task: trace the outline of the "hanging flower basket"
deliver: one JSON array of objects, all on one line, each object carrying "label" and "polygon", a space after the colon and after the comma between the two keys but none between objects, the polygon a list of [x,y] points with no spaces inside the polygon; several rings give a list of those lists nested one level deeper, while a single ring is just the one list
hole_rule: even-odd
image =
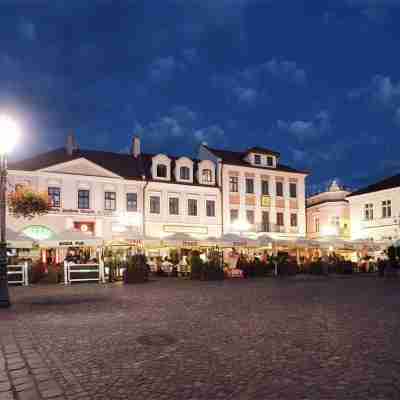
[{"label": "hanging flower basket", "polygon": [[8,204],[9,210],[12,215],[17,218],[21,217],[31,219],[36,216],[40,216],[48,213],[51,208],[49,198],[46,192],[39,192],[27,187],[21,188],[8,194]]}]

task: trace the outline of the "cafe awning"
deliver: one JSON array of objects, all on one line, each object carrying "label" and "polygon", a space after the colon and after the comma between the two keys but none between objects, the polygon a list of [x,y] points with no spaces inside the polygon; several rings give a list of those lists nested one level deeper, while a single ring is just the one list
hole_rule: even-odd
[{"label": "cafe awning", "polygon": [[222,236],[220,240],[221,240],[222,245],[226,247],[255,247],[259,246],[257,240],[231,233],[227,233]]},{"label": "cafe awning", "polygon": [[201,241],[200,241],[196,238],[188,234],[179,232],[180,233],[175,233],[167,237],[163,238],[161,242],[165,246],[189,247],[197,247]]},{"label": "cafe awning", "polygon": [[16,232],[11,229],[7,228],[6,231],[6,236],[7,246],[8,248],[23,249],[29,249],[33,247],[33,245],[34,241],[27,236],[21,233]]},{"label": "cafe awning", "polygon": [[39,242],[40,247],[44,248],[63,247],[76,247],[89,246],[87,247],[102,246],[103,244],[103,239],[80,231],[75,231],[71,230],[69,231],[65,231],[55,235],[48,239]]}]

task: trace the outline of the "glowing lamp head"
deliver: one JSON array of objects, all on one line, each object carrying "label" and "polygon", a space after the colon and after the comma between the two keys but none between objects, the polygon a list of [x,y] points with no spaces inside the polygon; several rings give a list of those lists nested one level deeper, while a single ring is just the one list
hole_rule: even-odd
[{"label": "glowing lamp head", "polygon": [[3,155],[7,154],[11,152],[15,146],[18,140],[20,134],[18,125],[12,119],[5,115],[0,115],[0,154]]}]

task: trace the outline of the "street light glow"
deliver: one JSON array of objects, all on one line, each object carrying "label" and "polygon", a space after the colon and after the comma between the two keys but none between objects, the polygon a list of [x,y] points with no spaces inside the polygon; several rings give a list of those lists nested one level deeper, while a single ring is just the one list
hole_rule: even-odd
[{"label": "street light glow", "polygon": [[20,133],[19,128],[15,121],[11,118],[5,115],[0,115],[0,154],[3,155],[7,154],[11,152],[15,146],[18,140]]}]

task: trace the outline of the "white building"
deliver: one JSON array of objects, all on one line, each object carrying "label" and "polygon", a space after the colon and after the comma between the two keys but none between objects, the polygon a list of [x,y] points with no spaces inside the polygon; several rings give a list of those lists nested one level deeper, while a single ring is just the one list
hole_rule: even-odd
[{"label": "white building", "polygon": [[350,211],[349,204],[346,198],[350,193],[339,186],[334,180],[327,191],[308,197],[306,201],[307,227],[307,237],[310,239],[317,239],[329,237],[337,237],[341,239],[350,239]]},{"label": "white building", "polygon": [[352,239],[371,239],[376,241],[391,240],[396,240],[400,238],[400,174],[395,176],[388,178],[354,192],[347,197],[350,205],[351,233]]},{"label": "white building", "polygon": [[306,232],[305,197],[305,179],[308,173],[294,169],[280,163],[280,154],[269,149],[254,147],[244,152],[237,152],[215,149],[202,145],[199,150],[199,158],[203,160],[212,160],[217,166],[217,181],[222,190],[222,221],[224,233],[237,233],[258,236],[264,233],[276,238],[288,239],[305,236]]},{"label": "white building", "polygon": [[35,239],[47,238],[67,231],[76,230],[108,240],[119,238],[129,239],[142,236],[160,238],[179,232],[191,234],[199,238],[221,235],[221,226],[220,191],[216,184],[216,168],[212,161],[196,161],[185,157],[175,158],[162,154],[154,155],[142,153],[139,139],[134,137],[131,154],[124,154],[98,151],[80,150],[75,144],[73,139],[69,137],[67,146],[26,160],[10,164],[9,173],[9,186],[16,188],[20,185],[27,185],[37,190],[48,192],[52,205],[52,211],[47,215],[29,220],[8,216],[8,226],[18,232],[22,232]]}]

